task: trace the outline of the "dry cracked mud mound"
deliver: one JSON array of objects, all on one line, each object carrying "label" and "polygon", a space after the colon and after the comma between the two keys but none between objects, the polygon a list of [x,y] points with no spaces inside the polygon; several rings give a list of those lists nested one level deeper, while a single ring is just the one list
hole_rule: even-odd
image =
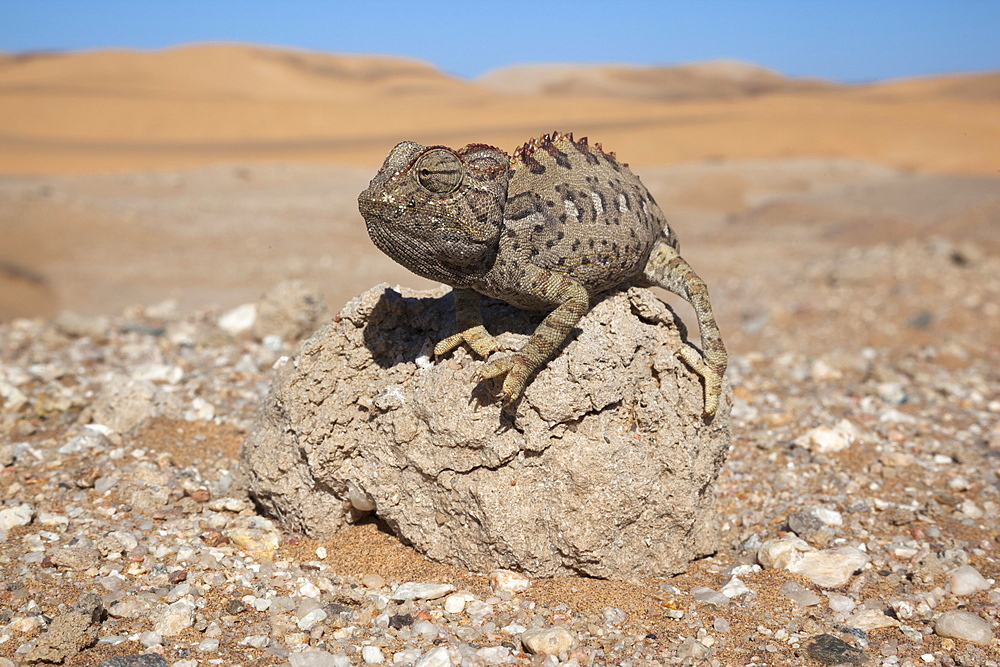
[{"label": "dry cracked mud mound", "polygon": [[[529,385],[522,400],[505,411],[496,399],[496,381],[477,382],[472,376],[482,362],[463,350],[437,361],[430,357],[433,343],[449,333],[455,320],[448,292],[399,292],[381,284],[349,302],[332,323],[303,344],[295,358],[284,362],[241,451],[241,469],[250,494],[262,508],[290,528],[323,539],[373,512],[399,537],[433,559],[481,572],[504,567],[543,577],[574,574],[620,579],[671,575],[685,570],[689,560],[713,552],[717,546],[715,483],[730,444],[729,397],[711,422],[702,421],[702,387],[697,376],[678,360],[674,351],[684,343],[674,314],[649,291],[635,288],[607,295],[581,322],[577,334]],[[485,323],[510,351],[537,326],[539,318],[498,302],[486,302]]]}]

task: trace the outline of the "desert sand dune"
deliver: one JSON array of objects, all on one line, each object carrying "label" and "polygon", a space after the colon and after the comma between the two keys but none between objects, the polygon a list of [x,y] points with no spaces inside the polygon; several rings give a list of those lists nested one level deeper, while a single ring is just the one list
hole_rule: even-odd
[{"label": "desert sand dune", "polygon": [[[793,79],[750,65],[722,61],[669,68],[573,67],[548,66],[495,72],[477,81],[460,81],[417,61],[394,58],[347,56],[237,45],[198,45],[151,52],[115,51],[9,56],[0,61],[0,174],[97,172],[182,167],[237,161],[312,161],[371,167],[378,164],[388,148],[402,137],[429,143],[487,142],[510,149],[530,136],[557,129],[592,136],[639,166],[723,158],[856,157],[914,169],[974,174],[996,174],[1000,138],[1000,104],[995,73],[852,87]],[[511,78],[524,81],[528,91],[511,92]]]},{"label": "desert sand dune", "polygon": [[607,96],[657,100],[720,99],[778,92],[815,92],[836,87],[834,83],[811,79],[790,79],[773,70],[737,61],[718,60],[674,66],[648,67],[596,65],[525,65],[505,67],[486,73],[476,81],[500,92],[525,95],[554,95]]}]

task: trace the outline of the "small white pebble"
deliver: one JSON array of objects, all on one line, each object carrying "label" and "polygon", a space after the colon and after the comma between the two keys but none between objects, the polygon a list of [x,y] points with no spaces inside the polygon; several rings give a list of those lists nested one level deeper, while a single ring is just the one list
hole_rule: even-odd
[{"label": "small white pebble", "polygon": [[852,612],[856,606],[855,602],[850,598],[839,594],[827,593],[827,596],[829,600],[829,607],[836,612],[846,614]]},{"label": "small white pebble", "polygon": [[995,580],[984,578],[977,569],[970,565],[965,565],[954,570],[951,574],[949,580],[949,587],[953,595],[958,596],[965,596],[989,589]]},{"label": "small white pebble", "polygon": [[993,634],[990,624],[977,615],[963,610],[952,610],[941,614],[935,622],[934,627],[935,633],[940,636],[964,640],[978,645],[987,646],[993,642]]},{"label": "small white pebble", "polygon": [[364,646],[361,651],[364,662],[368,664],[380,664],[384,662],[384,656],[382,651],[379,647],[370,645],[368,646]]},{"label": "small white pebble", "polygon": [[386,583],[383,577],[376,574],[367,574],[362,577],[361,582],[366,588],[375,589],[382,588]]},{"label": "small white pebble", "polygon": [[321,591],[314,583],[307,581],[300,586],[299,591],[300,595],[309,598],[317,598],[321,593]]}]

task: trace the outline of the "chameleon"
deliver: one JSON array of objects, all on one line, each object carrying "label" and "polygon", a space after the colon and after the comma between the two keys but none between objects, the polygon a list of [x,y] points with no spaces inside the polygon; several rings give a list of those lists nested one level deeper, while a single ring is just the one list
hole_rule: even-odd
[{"label": "chameleon", "polygon": [[680,255],[678,240],[655,200],[626,163],[584,138],[575,141],[572,134],[556,132],[528,141],[511,155],[492,146],[476,142],[458,150],[404,141],[393,147],[367,188],[359,196],[359,208],[373,243],[392,259],[417,275],[452,286],[458,331],[438,342],[432,352],[440,358],[463,344],[485,359],[502,346],[483,326],[479,295],[496,298],[523,309],[548,313],[525,344],[511,355],[490,359],[477,371],[480,379],[502,378],[501,399],[505,406],[519,399],[531,376],[551,359],[599,294],[626,282],[643,287],[659,286],[681,296],[692,305],[699,325],[703,353],[685,344],[676,353],[703,380],[703,418],[712,419],[718,408],[728,356],[712,311],[707,286]]}]

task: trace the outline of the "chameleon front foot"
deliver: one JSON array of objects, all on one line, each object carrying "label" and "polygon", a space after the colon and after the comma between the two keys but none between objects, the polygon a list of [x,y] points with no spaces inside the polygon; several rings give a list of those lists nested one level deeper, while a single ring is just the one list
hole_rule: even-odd
[{"label": "chameleon front foot", "polygon": [[484,358],[501,348],[499,341],[495,338],[482,326],[478,325],[452,335],[438,342],[433,349],[435,357],[442,357],[465,342],[471,349],[479,356]]},{"label": "chameleon front foot", "polygon": [[493,360],[481,367],[477,374],[480,379],[490,379],[505,376],[501,391],[501,399],[503,404],[507,405],[517,400],[522,393],[527,383],[528,378],[538,364],[533,365],[523,356],[516,354],[511,356]]},{"label": "chameleon front foot", "polygon": [[707,420],[713,418],[718,408],[722,391],[722,374],[708,364],[697,350],[687,346],[683,346],[677,350],[677,355],[696,373],[702,378],[704,386],[704,400],[703,417]]}]

